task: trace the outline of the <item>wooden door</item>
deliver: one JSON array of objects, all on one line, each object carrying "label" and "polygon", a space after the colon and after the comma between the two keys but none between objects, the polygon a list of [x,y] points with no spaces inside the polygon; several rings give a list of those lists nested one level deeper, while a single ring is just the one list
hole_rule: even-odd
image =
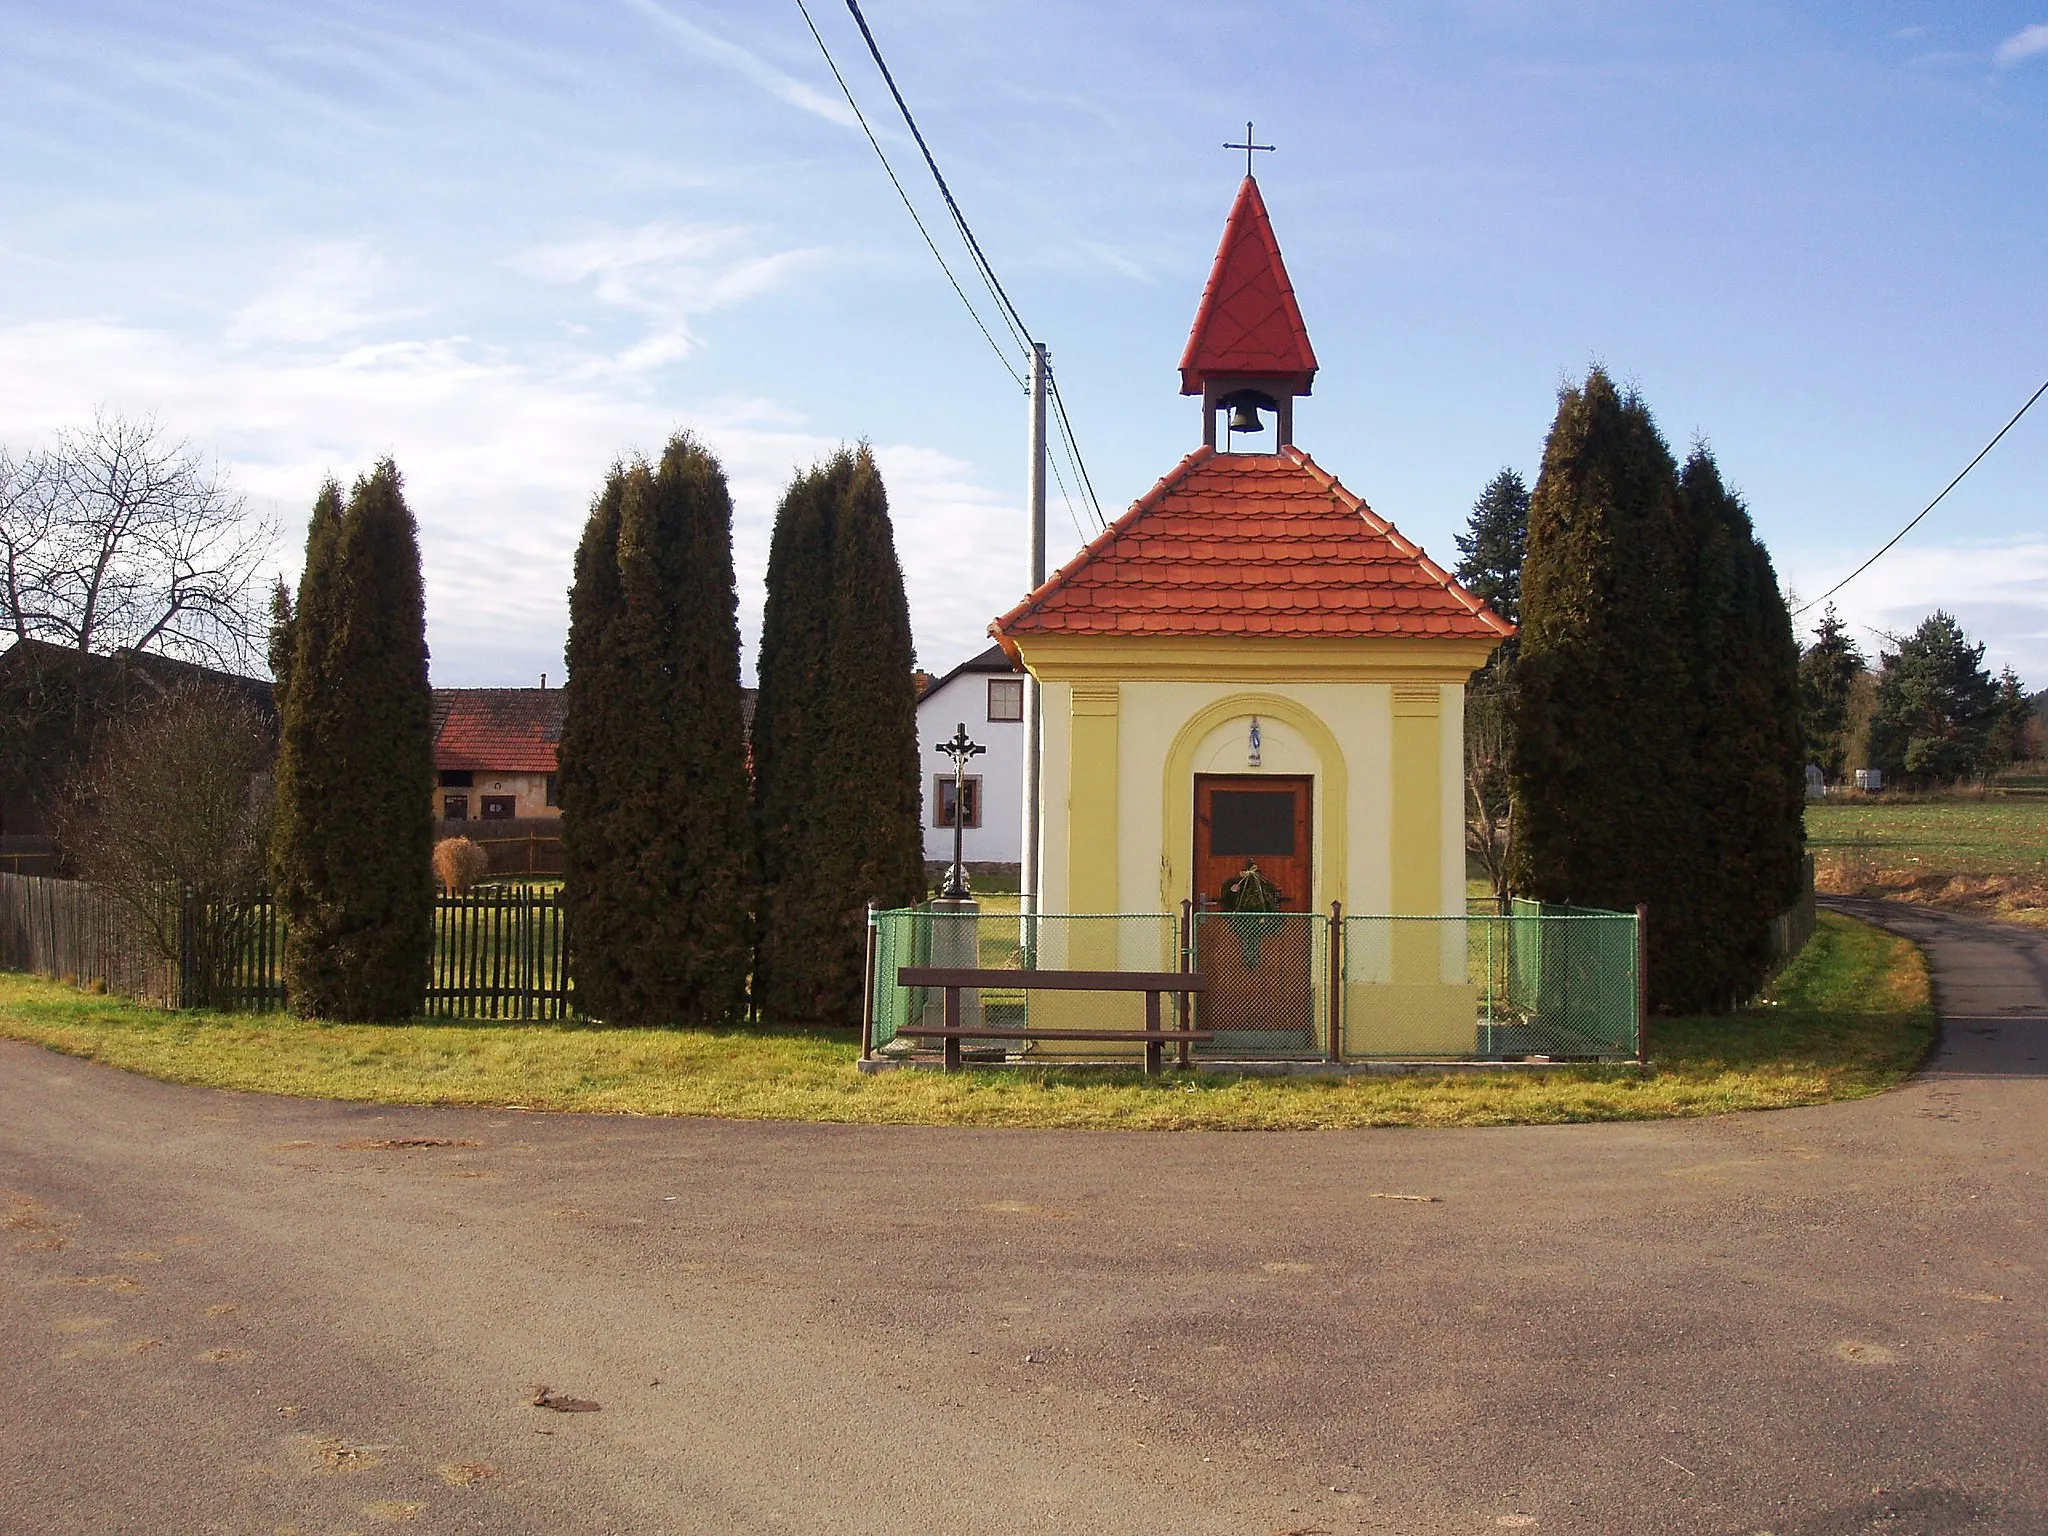
[{"label": "wooden door", "polygon": [[1307,776],[1243,776],[1197,775],[1195,782],[1195,900],[1212,911],[1223,904],[1223,884],[1255,863],[1261,875],[1279,888],[1283,912],[1309,912],[1312,898],[1311,815],[1313,779]]},{"label": "wooden door", "polygon": [[[1212,1054],[1286,1055],[1310,1051],[1316,1040],[1311,818],[1313,780],[1309,777],[1199,775],[1195,784],[1195,946],[1197,965],[1210,982],[1195,1011],[1199,1027],[1217,1032]],[[1223,913],[1224,885],[1252,866],[1279,891],[1280,915]]]}]

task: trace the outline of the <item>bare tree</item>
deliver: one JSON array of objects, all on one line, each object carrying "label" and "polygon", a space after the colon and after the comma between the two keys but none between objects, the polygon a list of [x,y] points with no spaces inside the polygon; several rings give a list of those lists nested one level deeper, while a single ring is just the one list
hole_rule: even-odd
[{"label": "bare tree", "polygon": [[157,421],[101,413],[88,429],[60,431],[48,446],[17,456],[0,447],[0,626],[17,639],[37,639],[85,652],[151,650],[216,666],[233,666],[262,655],[267,622],[258,575],[273,546],[276,529],[268,518],[252,517],[222,471],[182,439],[171,439]]},{"label": "bare tree", "polygon": [[1484,868],[1496,899],[1508,895],[1507,863],[1512,831],[1512,805],[1509,782],[1509,763],[1513,737],[1513,692],[1507,669],[1496,669],[1467,690],[1465,718],[1465,767],[1467,810],[1466,849]]},{"label": "bare tree", "polygon": [[273,742],[269,725],[251,703],[222,687],[199,682],[178,688],[111,727],[58,809],[58,834],[78,873],[129,908],[162,958],[176,962],[181,955],[180,902],[187,896],[203,908],[247,902],[262,890],[271,816]]}]

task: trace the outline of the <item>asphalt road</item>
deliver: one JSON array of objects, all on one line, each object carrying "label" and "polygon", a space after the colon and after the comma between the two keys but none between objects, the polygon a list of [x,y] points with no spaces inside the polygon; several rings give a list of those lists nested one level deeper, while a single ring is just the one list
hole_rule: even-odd
[{"label": "asphalt road", "polygon": [[[2048,942],[1946,917],[1891,915],[1934,948],[1947,1030],[1932,1069],[1903,1090],[1861,1104],[1688,1122],[1477,1131],[1208,1135],[966,1132],[377,1109],[180,1089],[0,1042],[0,1529],[13,1533],[666,1532],[1727,1532],[1822,1536],[2048,1532]],[[539,1387],[599,1412],[533,1407]]]}]

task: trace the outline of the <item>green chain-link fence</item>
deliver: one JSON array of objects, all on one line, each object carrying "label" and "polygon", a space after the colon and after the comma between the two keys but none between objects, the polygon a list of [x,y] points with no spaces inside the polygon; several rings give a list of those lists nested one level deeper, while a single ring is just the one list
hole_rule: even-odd
[{"label": "green chain-link fence", "polygon": [[1328,1051],[1330,1022],[1329,963],[1330,917],[1314,913],[1200,912],[1191,917],[1191,969],[1203,974],[1209,985],[1195,1003],[1196,1028],[1214,1033],[1215,1038],[1196,1047],[1199,1055],[1241,1060],[1325,1057]]},{"label": "green chain-link fence", "polygon": [[[1054,970],[1159,972],[1180,970],[1178,920],[1164,914],[1019,916],[1015,914],[958,913],[923,907],[877,912],[872,1041],[877,1050],[889,1043],[906,1023],[939,1023],[944,999],[942,990],[898,986],[896,973],[903,966],[967,967],[1009,971]],[[990,1027],[1143,1028],[1144,996],[1130,993],[1037,992],[987,987],[963,997],[964,1022]],[[984,1051],[1002,1051],[1005,1041],[984,1042]],[[1041,1042],[1032,1054],[1052,1054]]]},{"label": "green chain-link fence", "polygon": [[1460,917],[1359,916],[1344,918],[1342,1054],[1348,1058],[1489,1059],[1634,1056],[1640,1015],[1636,916],[1515,900],[1504,913],[1489,901]]},{"label": "green chain-link fence", "polygon": [[[903,966],[971,967],[997,970],[1198,971],[1209,984],[1193,1003],[1193,1026],[1215,1037],[1194,1047],[1199,1055],[1218,1060],[1457,1060],[1631,1058],[1637,1051],[1641,990],[1636,916],[1516,900],[1504,911],[1489,900],[1456,917],[1198,912],[1186,922],[1167,914],[1020,916],[938,911],[928,907],[878,912],[871,1043],[886,1047],[906,1024],[941,1022],[943,992],[896,984]],[[1140,1028],[1144,1012],[1141,995],[986,988],[963,997],[964,1022],[986,1026]],[[986,1041],[984,1054],[1055,1056],[1051,1042]]]}]

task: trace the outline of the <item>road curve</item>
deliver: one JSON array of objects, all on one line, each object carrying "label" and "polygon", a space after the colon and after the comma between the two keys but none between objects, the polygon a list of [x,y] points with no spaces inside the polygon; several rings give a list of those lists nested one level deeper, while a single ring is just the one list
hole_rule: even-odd
[{"label": "road curve", "polygon": [[[0,1041],[0,1532],[79,1532],[989,1532],[1289,1533],[1670,1532],[1917,1536],[2048,1532],[2048,945],[2040,938],[1922,911],[1857,907],[1929,946],[1946,1027],[1930,1068],[1898,1092],[1853,1105],[1692,1121],[1491,1130],[1227,1134],[1033,1133],[764,1124],[353,1106],[176,1088]],[[534,1407],[541,1387],[599,1412]]]}]

